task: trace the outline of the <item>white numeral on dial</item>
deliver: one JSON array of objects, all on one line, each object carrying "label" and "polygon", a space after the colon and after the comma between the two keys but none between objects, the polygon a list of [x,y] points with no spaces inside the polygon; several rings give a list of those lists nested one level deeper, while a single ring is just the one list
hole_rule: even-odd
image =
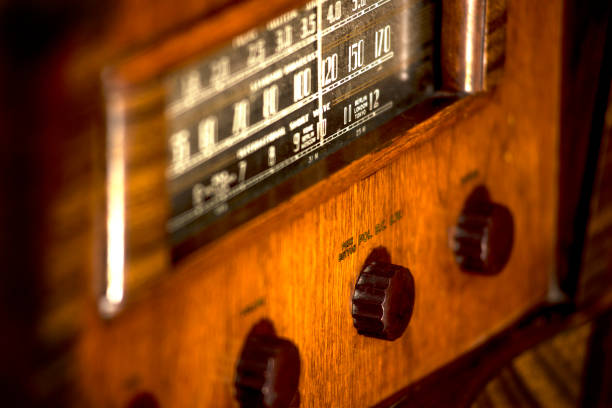
[{"label": "white numeral on dial", "polygon": [[190,155],[190,151],[189,130],[182,130],[175,133],[171,136],[169,141],[170,143],[172,159],[172,163],[175,168],[180,169],[186,167],[189,161]]},{"label": "white numeral on dial", "polygon": [[303,39],[312,35],[315,34],[316,30],[316,14],[314,13],[308,16],[301,19],[301,38]]},{"label": "white numeral on dial", "polygon": [[342,5],[340,0],[338,0],[334,4],[330,4],[329,8],[328,9],[327,19],[330,24],[332,24],[336,22],[341,19],[342,9]]},{"label": "white numeral on dial", "polygon": [[244,182],[246,177],[247,162],[245,160],[241,160],[238,164],[239,172],[239,179],[238,177],[239,182]]},{"label": "white numeral on dial", "polygon": [[192,198],[193,206],[196,207],[201,206],[204,202],[206,194],[206,190],[204,186],[202,184],[198,183],[199,184],[195,184],[192,190]]},{"label": "white numeral on dial", "polygon": [[261,39],[248,45],[247,49],[248,49],[247,65],[253,65],[257,64],[261,62],[265,59],[265,40]]},{"label": "white numeral on dial", "polygon": [[372,110],[377,109],[379,106],[380,91],[379,89],[375,89],[369,93],[369,109]]},{"label": "white numeral on dial", "polygon": [[270,146],[268,150],[268,165],[271,167],[275,165],[276,163],[276,150],[275,146]]},{"label": "white numeral on dial", "polygon": [[295,74],[294,75],[294,102],[296,102],[311,94],[312,90],[311,68],[307,68]]},{"label": "white numeral on dial", "polygon": [[247,128],[249,123],[249,100],[244,99],[234,104],[234,113],[233,118],[232,133],[235,134],[239,133]]},{"label": "white numeral on dial", "polygon": [[210,81],[212,85],[215,85],[215,82],[222,80],[229,75],[230,71],[230,61],[229,57],[225,56],[215,61],[211,62],[211,70]]},{"label": "white numeral on dial", "polygon": [[214,117],[209,117],[200,121],[198,127],[198,147],[201,154],[208,156],[213,153],[214,147],[217,141],[217,127],[218,129],[217,119]]},{"label": "white numeral on dial", "polygon": [[301,137],[300,133],[295,133],[293,136],[293,142],[294,146],[293,151],[294,152],[296,153],[300,151],[301,141]]},{"label": "white numeral on dial", "polygon": [[268,88],[264,89],[263,94],[263,117],[267,119],[272,116],[278,112],[279,94],[279,89],[277,85],[273,85]]},{"label": "white numeral on dial", "polygon": [[292,42],[292,27],[289,25],[285,26],[285,27],[275,31],[276,41],[276,52],[279,52],[291,46]]},{"label": "white numeral on dial", "polygon": [[364,59],[363,53],[364,45],[364,40],[359,40],[359,41],[349,46],[348,52],[349,56],[348,61],[348,71],[351,72],[359,68],[363,65]]},{"label": "white numeral on dial", "polygon": [[352,0],[353,4],[353,11],[355,11],[362,8],[366,6],[366,0]]},{"label": "white numeral on dial", "polygon": [[325,86],[330,84],[337,79],[338,75],[338,56],[335,52],[333,55],[325,57],[323,61],[323,67],[322,71],[323,73],[323,78],[322,85]]},{"label": "white numeral on dial", "polygon": [[391,28],[388,24],[387,26],[383,28],[376,31],[375,36],[375,58],[378,58],[384,54],[389,52],[391,48]]}]

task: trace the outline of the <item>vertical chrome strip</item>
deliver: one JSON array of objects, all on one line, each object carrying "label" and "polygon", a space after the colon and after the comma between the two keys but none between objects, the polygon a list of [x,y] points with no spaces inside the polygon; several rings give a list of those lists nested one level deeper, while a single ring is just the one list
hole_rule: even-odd
[{"label": "vertical chrome strip", "polygon": [[103,297],[99,305],[102,315],[112,315],[119,309],[124,297],[125,265],[125,156],[125,108],[120,97],[111,94],[109,98],[107,153],[107,175],[106,184],[107,204],[106,225],[107,229],[106,256],[106,279]]},{"label": "vertical chrome strip", "polygon": [[478,26],[478,21],[477,21],[479,14],[477,9],[477,5],[480,0],[467,0],[466,31],[466,37],[465,42],[466,46],[465,51],[465,78],[464,91],[470,93],[474,91],[475,87],[475,81],[473,69],[474,68],[475,54],[474,46],[477,40],[475,37]]}]

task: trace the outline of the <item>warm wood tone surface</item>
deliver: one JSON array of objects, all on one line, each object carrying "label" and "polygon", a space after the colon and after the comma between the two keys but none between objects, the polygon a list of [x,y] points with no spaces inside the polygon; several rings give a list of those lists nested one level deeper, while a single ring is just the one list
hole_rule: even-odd
[{"label": "warm wood tone surface", "polygon": [[[300,393],[303,407],[343,406],[370,406],[473,347],[545,299],[550,273],[554,268],[553,256],[558,164],[556,157],[560,67],[542,61],[560,61],[561,2],[536,3],[518,0],[510,2],[508,12],[508,44],[504,80],[489,94],[464,100],[405,133],[400,118],[385,130],[403,133],[389,146],[365,157],[321,183],[180,262],[176,273],[110,322],[102,322],[97,315],[94,302],[89,301],[76,355],[79,383],[89,406],[123,406],[138,390],[154,392],[163,406],[233,406],[233,370],[245,335],[256,321],[265,316],[274,322],[278,333],[298,344],[303,363]],[[402,338],[392,343],[357,336],[350,317],[351,290],[363,261],[374,247],[383,245],[389,250],[393,262],[409,267],[415,277],[416,301],[412,323]],[[516,226],[515,248],[506,270],[497,277],[475,277],[459,273],[448,247],[448,234],[469,192],[478,184],[486,184],[495,200],[507,205],[514,214]],[[369,229],[375,237],[357,248],[358,252],[341,262],[337,261],[342,242]],[[401,210],[402,220],[375,236],[374,225]],[[262,299],[264,304],[249,313],[242,312]],[[550,28],[543,33],[540,28],[545,20]]]},{"label": "warm wood tone surface", "polygon": [[[33,123],[26,112],[0,124],[3,129],[24,129],[40,142],[17,150],[28,160],[19,166],[40,176],[24,176],[33,183],[19,191],[9,208],[25,216],[24,204],[34,215],[23,227],[23,249],[8,258],[10,270],[25,272],[15,275],[15,292],[36,300],[31,307],[45,313],[22,311],[15,317],[1,310],[0,317],[12,334],[1,339],[3,347],[17,350],[5,366],[39,370],[23,384],[34,399],[55,397],[58,389],[77,393],[76,406],[122,407],[139,391],[153,392],[163,407],[233,406],[233,370],[244,338],[254,323],[265,316],[275,324],[278,333],[298,344],[302,358],[301,407],[369,407],[480,344],[546,299],[550,274],[556,270],[557,198],[559,194],[560,101],[563,1],[508,0],[505,67],[498,86],[486,94],[462,100],[414,128],[406,129],[404,115],[379,132],[398,134],[397,138],[299,195],[193,254],[176,266],[176,273],[152,287],[112,321],[103,321],[97,313],[97,266],[101,264],[100,242],[104,225],[104,147],[105,133],[100,67],[113,65],[127,55],[206,14],[221,22],[225,13],[214,10],[231,1],[165,1],[128,0],[109,12],[104,34],[94,34],[95,42],[69,41],[64,50],[44,59],[46,72],[23,72],[19,78],[35,78],[15,104],[41,120]],[[413,319],[404,336],[392,343],[358,336],[351,323],[350,302],[353,284],[365,258],[376,246],[386,247],[393,262],[409,267],[415,279],[416,299]],[[448,247],[448,233],[473,187],[484,183],[494,199],[514,212],[516,246],[506,269],[496,277],[480,277],[460,273]],[[245,1],[226,12],[249,16],[249,25],[300,2],[268,0],[263,8],[260,1]],[[341,263],[337,260],[343,241],[369,230],[374,237]],[[375,236],[374,225],[401,210],[402,220]],[[210,38],[228,38],[239,26],[222,26]],[[146,67],[127,71],[126,78],[146,77]],[[19,322],[20,316],[36,321],[33,327]],[[38,356],[28,356],[29,349],[43,349]],[[61,359],[47,360],[46,355],[61,355]],[[1,296],[2,303],[17,304]]]},{"label": "warm wood tone surface", "polygon": [[[100,194],[98,213],[106,213],[107,209],[103,204],[114,199],[110,194],[119,195],[121,200],[125,199],[125,256],[126,294],[128,298],[139,295],[133,290],[147,285],[170,270],[170,250],[165,239],[169,199],[165,177],[167,146],[167,123],[164,117],[166,94],[164,76],[218,48],[246,29],[268,20],[291,5],[303,3],[287,0],[277,0],[265,8],[257,7],[257,1],[244,2],[214,15],[190,28],[171,35],[153,46],[127,56],[110,65],[104,70],[103,83],[108,115],[107,128],[107,144],[100,143],[99,149],[107,152],[99,166],[104,169],[96,184],[106,186],[106,191]],[[445,91],[466,92],[473,93],[484,90],[485,86],[491,90],[502,75],[505,55],[505,42],[507,8],[505,0],[488,1],[486,7],[482,1],[477,8],[480,14],[472,18],[481,23],[472,29],[473,37],[466,35],[466,15],[471,13],[464,4],[454,1],[440,2],[442,9],[452,9],[452,18],[443,19],[443,26],[456,28],[450,32],[442,32],[441,47],[443,56],[448,49],[453,59],[441,58],[443,81],[469,82],[470,91],[465,84],[460,89],[444,87]],[[95,266],[99,269],[98,276],[104,276],[108,264],[104,258],[108,249],[107,236],[96,237],[97,251],[101,258]],[[115,165],[123,168],[125,194],[115,191],[113,174]],[[468,41],[475,48],[471,70],[460,68],[465,62]],[[418,123],[420,119],[411,119],[411,124]],[[426,118],[432,114],[425,112],[421,117]],[[85,59],[89,61],[93,56],[87,55]],[[450,51],[463,50],[458,54]],[[403,130],[394,130],[395,135]]]},{"label": "warm wood tone surface", "polygon": [[[125,217],[126,295],[133,298],[132,289],[144,286],[170,270],[170,249],[166,242],[166,224],[169,212],[168,204],[170,200],[166,187],[167,130],[164,115],[166,86],[161,77],[224,45],[234,37],[274,17],[294,5],[302,5],[304,1],[276,0],[261,8],[256,1],[248,1],[215,14],[193,26],[161,40],[152,47],[146,47],[107,66],[103,78],[103,83],[109,117],[108,126],[108,145],[100,144],[99,149],[109,152],[100,165],[107,170],[100,175],[97,184],[105,186],[109,179],[113,164],[107,165],[112,160],[125,169],[125,194],[118,193],[125,198]],[[107,240],[103,234],[96,239],[97,252],[101,254],[97,267],[99,276],[104,276],[107,265],[105,258],[108,249]],[[106,203],[112,193],[112,182],[100,196],[100,204]],[[101,204],[97,212],[105,213],[107,209]],[[92,55],[85,55],[87,61],[92,59]]]}]

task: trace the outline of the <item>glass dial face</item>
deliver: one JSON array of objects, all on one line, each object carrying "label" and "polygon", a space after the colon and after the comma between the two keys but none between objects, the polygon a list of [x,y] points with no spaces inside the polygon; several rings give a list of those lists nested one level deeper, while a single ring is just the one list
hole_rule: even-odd
[{"label": "glass dial face", "polygon": [[[282,194],[273,191],[345,146],[432,95],[434,91],[434,30],[437,0],[315,0],[237,37],[219,51],[167,77],[168,158],[167,181],[171,199],[171,214],[167,227],[171,243],[175,247],[195,237],[204,242],[256,215],[295,193],[295,187]],[[314,178],[326,177],[325,172],[315,172]]]}]

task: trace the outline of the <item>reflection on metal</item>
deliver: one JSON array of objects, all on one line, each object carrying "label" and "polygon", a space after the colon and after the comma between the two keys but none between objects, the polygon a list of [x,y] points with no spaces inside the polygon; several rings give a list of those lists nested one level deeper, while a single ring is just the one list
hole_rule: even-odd
[{"label": "reflection on metal", "polygon": [[484,48],[485,44],[487,11],[487,0],[444,0],[442,8],[442,26],[441,31],[442,35],[441,64],[443,87],[446,91],[466,93],[476,93],[484,90],[484,81],[486,61]]},{"label": "reflection on metal", "polygon": [[102,315],[112,315],[120,307],[124,296],[125,262],[125,119],[123,113],[125,109],[120,98],[111,99],[111,104],[108,127],[107,164],[107,183],[106,187],[107,205],[106,279],[104,293],[99,305]]},{"label": "reflection on metal", "polygon": [[465,92],[470,93],[474,91],[474,71],[473,67],[475,59],[474,50],[474,44],[475,40],[474,36],[476,31],[477,17],[476,7],[479,0],[467,0],[467,10],[466,33],[466,37],[465,42],[466,46],[465,51],[465,60],[466,67],[464,88]]},{"label": "reflection on metal", "polygon": [[410,35],[411,23],[410,8],[405,8],[402,14],[401,12],[398,26],[399,32],[399,47],[400,61],[401,65],[399,74],[398,76],[401,81],[406,81],[410,78],[409,72],[411,57],[410,41],[412,36]]}]

